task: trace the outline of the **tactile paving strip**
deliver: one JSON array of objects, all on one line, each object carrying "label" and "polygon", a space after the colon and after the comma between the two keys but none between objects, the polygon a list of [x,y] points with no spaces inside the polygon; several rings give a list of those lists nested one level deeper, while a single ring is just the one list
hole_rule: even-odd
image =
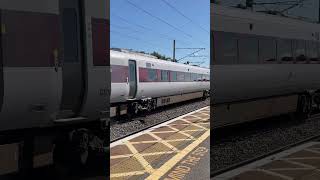
[{"label": "tactile paving strip", "polygon": [[[215,179],[221,179],[248,180],[253,180],[257,179],[262,180],[297,180],[295,179],[304,180],[320,180],[320,142],[312,142],[299,147],[301,148],[296,148],[279,153],[280,155],[267,158],[266,160],[260,160],[260,162],[256,162],[257,166],[252,165],[252,168],[242,168],[241,173],[237,173],[233,176],[226,178],[228,176],[223,176],[223,175]],[[225,173],[226,175],[229,173]]]},{"label": "tactile paving strip", "polygon": [[146,131],[137,136],[128,139],[122,140],[114,146],[111,145],[110,170],[110,179],[158,179],[168,171],[172,165],[172,168],[176,162],[180,160],[189,152],[210,136],[210,108],[206,107],[177,118],[169,122]]}]

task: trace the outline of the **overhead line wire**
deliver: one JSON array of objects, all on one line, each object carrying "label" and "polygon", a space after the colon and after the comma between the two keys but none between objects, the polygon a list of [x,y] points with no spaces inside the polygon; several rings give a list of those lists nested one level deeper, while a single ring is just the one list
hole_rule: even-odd
[{"label": "overhead line wire", "polygon": [[191,37],[193,36],[185,32],[171,24],[161,18],[158,17],[154,15],[148,11],[144,9],[132,2],[128,0],[124,0],[134,7],[139,10],[160,21],[163,23],[164,23],[176,30],[180,32],[189,37]]},{"label": "overhead line wire", "polygon": [[157,32],[152,29],[139,24],[128,21],[127,19],[120,16],[114,13],[112,13],[113,15],[117,17],[123,21],[127,23],[141,28],[148,31],[152,32],[156,34],[158,34],[164,38],[170,40],[176,40],[176,41],[186,45],[190,44],[189,42],[183,41],[179,39],[174,38],[162,33]]},{"label": "overhead line wire", "polygon": [[207,33],[211,33],[206,29],[204,28],[199,24],[194,21],[190,18],[184,14],[179,10],[167,1],[165,0],[160,0],[163,2],[172,9],[185,18],[191,22],[196,25],[201,29],[207,32]]}]

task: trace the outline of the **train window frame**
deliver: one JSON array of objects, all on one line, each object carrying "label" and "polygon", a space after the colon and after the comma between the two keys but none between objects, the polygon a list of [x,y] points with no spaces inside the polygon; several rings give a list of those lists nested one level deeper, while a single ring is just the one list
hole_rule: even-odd
[{"label": "train window frame", "polygon": [[[307,61],[306,50],[306,41],[304,40],[292,40],[292,45],[294,61],[299,63],[299,62],[301,63],[302,61],[302,63]],[[298,50],[300,51],[302,52],[298,52]]]},{"label": "train window frame", "polygon": [[[292,40],[288,39],[279,39],[281,38],[277,39],[277,58],[279,61],[279,63],[293,63],[294,59],[292,49]],[[280,56],[279,53],[281,50],[283,51],[285,49],[288,51],[284,53],[283,52],[281,53],[286,55],[283,56]]]},{"label": "train window frame", "polygon": [[[239,60],[238,45],[238,38],[237,34],[228,32],[214,31],[214,40],[215,46],[214,44],[215,50],[215,63],[218,64],[238,64]],[[226,54],[229,54],[227,57]]]},{"label": "train window frame", "polygon": [[[319,46],[318,48],[319,44],[315,41],[307,41],[306,44],[306,52],[308,60],[306,61],[311,62],[315,62],[319,61]],[[314,50],[313,51],[313,52],[310,51]]]},{"label": "train window frame", "polygon": [[191,73],[187,72],[185,74],[185,80],[186,82],[190,82],[191,80]]},{"label": "train window frame", "polygon": [[[238,64],[258,64],[259,62],[259,43],[258,38],[248,35],[239,35],[238,44]],[[251,54],[252,56],[252,57],[250,56]]]},{"label": "train window frame", "polygon": [[170,82],[176,82],[177,80],[177,72],[175,71],[170,71]]},{"label": "train window frame", "polygon": [[183,72],[177,72],[177,81],[180,82],[184,82],[185,80],[185,73]]},{"label": "train window frame", "polygon": [[277,63],[277,42],[275,38],[269,37],[260,37],[258,41],[259,62],[261,63],[268,64]]},{"label": "train window frame", "polygon": [[202,81],[202,74],[197,74],[197,81]]},{"label": "train window frame", "polygon": [[148,68],[148,81],[151,82],[156,82],[158,80],[158,76],[157,69]]},{"label": "train window frame", "polygon": [[169,80],[168,70],[161,70],[161,81],[164,82],[168,82]]},{"label": "train window frame", "polygon": [[191,73],[191,81],[197,81],[197,73]]}]

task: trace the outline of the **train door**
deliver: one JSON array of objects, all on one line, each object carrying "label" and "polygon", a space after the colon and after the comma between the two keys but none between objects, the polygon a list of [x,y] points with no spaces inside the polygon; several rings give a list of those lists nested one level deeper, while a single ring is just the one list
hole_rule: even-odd
[{"label": "train door", "polygon": [[137,74],[136,61],[132,60],[129,60],[129,81],[128,79],[129,83],[129,98],[134,98],[136,97],[137,87]]},{"label": "train door", "polygon": [[3,101],[4,90],[3,73],[3,60],[2,45],[3,41],[2,40],[2,36],[5,30],[3,25],[2,24],[2,18],[1,9],[0,11],[0,112],[1,112]]},{"label": "train door", "polygon": [[60,108],[62,117],[67,117],[76,115],[80,110],[82,104],[84,93],[84,88],[85,84],[84,80],[84,76],[85,68],[84,70],[83,39],[83,34],[82,29],[84,21],[83,8],[83,0],[60,0],[60,10],[62,26],[63,38],[62,44],[63,50],[62,73],[63,84],[62,91],[62,96]]}]

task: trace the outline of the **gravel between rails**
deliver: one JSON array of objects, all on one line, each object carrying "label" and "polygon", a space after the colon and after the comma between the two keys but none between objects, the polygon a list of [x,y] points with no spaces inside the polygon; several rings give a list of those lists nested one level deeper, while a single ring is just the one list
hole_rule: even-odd
[{"label": "gravel between rails", "polygon": [[283,122],[271,122],[275,124],[273,128],[268,127],[259,131],[252,131],[252,134],[248,133],[244,133],[245,135],[241,137],[241,133],[237,136],[232,137],[228,137],[228,140],[217,143],[211,145],[210,152],[210,167],[211,173],[228,167],[232,165],[264,154],[285,146],[305,139],[312,136],[316,135],[320,133],[320,117],[318,116],[309,119],[303,122],[294,122],[290,123],[286,122],[284,124],[277,126],[277,124],[281,124]]},{"label": "gravel between rails", "polygon": [[157,111],[153,113],[142,117],[137,117],[133,119],[133,120],[129,122],[117,123],[111,124],[110,129],[110,141],[112,141],[118,138],[123,137],[127,135],[147,127],[150,126],[157,124],[157,123],[166,121],[177,117],[193,111],[210,105],[210,98],[205,99],[207,100],[201,100],[189,101],[184,103],[180,103],[176,105],[173,105],[156,110]]}]

